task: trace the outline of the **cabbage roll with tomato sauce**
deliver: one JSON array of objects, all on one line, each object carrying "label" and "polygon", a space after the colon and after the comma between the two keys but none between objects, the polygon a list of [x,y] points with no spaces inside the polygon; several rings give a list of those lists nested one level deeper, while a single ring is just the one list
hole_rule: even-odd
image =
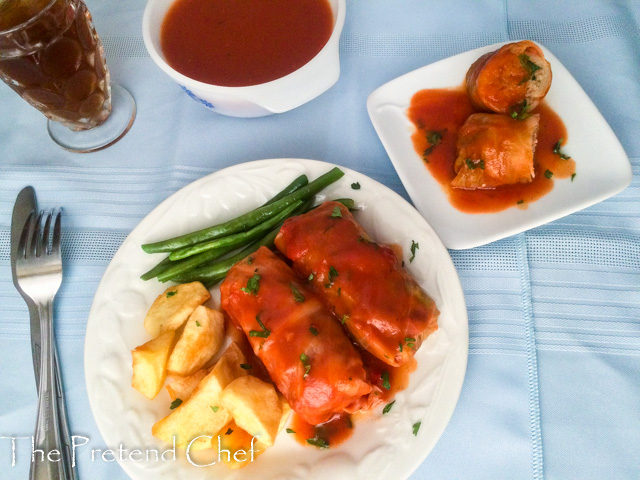
[{"label": "cabbage roll with tomato sauce", "polygon": [[261,359],[274,383],[287,400],[294,411],[309,423],[315,425],[329,420],[335,413],[339,413],[371,391],[361,356],[343,330],[320,300],[286,263],[267,248],[263,247],[232,267],[220,287],[222,308],[235,324],[240,326],[246,335],[255,354]]},{"label": "cabbage roll with tomato sauce", "polygon": [[531,182],[534,176],[534,158],[539,122],[539,115],[531,115],[522,120],[514,119],[507,115],[477,113],[469,116],[458,133],[457,147],[457,157],[454,164],[454,170],[457,174],[451,183],[454,188],[475,189],[489,189],[504,185]]},{"label": "cabbage roll with tomato sauce", "polygon": [[308,279],[318,294],[359,345],[384,362],[393,366],[401,365],[410,359],[426,337],[437,329],[437,318],[439,313],[434,302],[402,267],[392,248],[374,242],[355,219],[349,210],[338,202],[326,202],[310,212],[286,220],[275,240],[276,247],[293,262],[294,269],[304,278]]},{"label": "cabbage roll with tomato sauce", "polygon": [[542,50],[534,43],[528,40],[508,44],[493,52],[485,54],[472,64],[466,75],[467,92],[474,107],[480,110],[506,114],[520,115],[530,112],[544,99],[551,85],[552,75],[550,64],[544,57]]}]

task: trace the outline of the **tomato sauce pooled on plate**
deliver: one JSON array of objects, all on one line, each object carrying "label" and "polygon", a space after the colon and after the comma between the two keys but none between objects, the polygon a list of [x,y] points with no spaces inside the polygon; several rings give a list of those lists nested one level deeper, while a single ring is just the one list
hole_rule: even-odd
[{"label": "tomato sauce pooled on plate", "polygon": [[[368,376],[373,388],[372,392],[351,406],[357,413],[352,414],[345,412],[337,413],[327,422],[317,425],[313,425],[307,422],[294,412],[286,432],[292,434],[295,440],[302,445],[311,445],[321,448],[329,448],[337,446],[349,439],[353,433],[355,424],[367,417],[373,409],[385,404],[381,414],[385,414],[391,411],[395,402],[394,398],[398,392],[405,390],[409,386],[410,375],[417,369],[417,362],[414,356],[406,363],[398,367],[388,365],[356,345],[362,357]],[[410,344],[405,348],[412,348]]]},{"label": "tomato sauce pooled on plate", "polygon": [[197,81],[220,86],[250,86],[272,81],[295,71],[310,61],[326,44],[333,30],[333,15],[329,0],[177,0],[170,8],[163,22],[160,35],[162,51],[169,65],[182,74]]},{"label": "tomato sauce pooled on plate", "polygon": [[465,213],[491,213],[501,211],[514,206],[523,208],[550,192],[553,187],[553,179],[573,177],[575,170],[575,162],[561,153],[560,148],[567,140],[566,128],[560,117],[543,101],[532,113],[541,115],[534,158],[535,176],[531,182],[505,185],[490,189],[467,189],[453,188],[450,183],[456,176],[454,169],[458,131],[470,115],[479,112],[472,106],[465,87],[450,89],[427,89],[417,92],[412,98],[408,111],[408,117],[416,127],[416,131],[412,134],[412,141],[416,152],[420,155],[431,174],[440,184],[454,207]]}]

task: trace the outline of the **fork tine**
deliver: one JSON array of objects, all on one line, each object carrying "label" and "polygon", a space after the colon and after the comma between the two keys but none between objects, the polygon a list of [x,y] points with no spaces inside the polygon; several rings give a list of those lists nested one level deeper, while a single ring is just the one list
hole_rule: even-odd
[{"label": "fork tine", "polygon": [[44,213],[42,209],[38,215],[36,220],[34,224],[34,229],[32,235],[31,242],[29,246],[29,250],[27,252],[27,256],[40,256],[42,251],[42,220]]},{"label": "fork tine", "polygon": [[42,254],[50,254],[50,229],[52,220],[55,210],[53,209],[47,214],[44,226],[42,236]]},{"label": "fork tine", "polygon": [[55,219],[51,252],[51,255],[60,256],[61,254],[61,217],[62,211],[59,209],[56,214]]}]

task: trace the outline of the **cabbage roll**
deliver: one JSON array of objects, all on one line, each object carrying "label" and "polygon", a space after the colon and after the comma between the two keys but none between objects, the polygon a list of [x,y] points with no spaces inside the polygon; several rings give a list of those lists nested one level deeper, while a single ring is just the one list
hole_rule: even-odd
[{"label": "cabbage roll", "polygon": [[531,112],[545,97],[551,85],[552,75],[550,64],[544,57],[542,50],[534,43],[528,40],[506,44],[496,51],[484,55],[472,64],[466,75],[466,84],[468,93],[473,105],[480,110],[506,114],[521,115]]},{"label": "cabbage roll", "polygon": [[534,158],[539,122],[539,115],[531,115],[523,120],[514,119],[507,115],[477,113],[470,116],[459,131],[457,142],[457,156],[454,166],[456,176],[451,183],[454,188],[475,189],[493,188],[503,185],[531,182],[534,176]]},{"label": "cabbage roll", "polygon": [[314,425],[325,422],[372,390],[360,355],[340,325],[317,296],[308,286],[306,280],[301,280],[289,266],[266,247],[262,247],[232,267],[220,287],[222,308],[227,314],[245,333],[255,354],[261,359],[277,388],[285,397],[294,411],[309,423]]},{"label": "cabbage roll", "polygon": [[374,242],[345,206],[336,202],[326,202],[310,212],[287,220],[276,237],[275,243],[278,250],[293,262],[294,269],[303,277],[307,279],[328,307],[336,316],[336,320],[346,328],[357,343],[376,357],[391,366],[399,366],[410,359],[426,337],[437,329],[437,318],[439,313],[434,302],[404,269],[392,248]]}]

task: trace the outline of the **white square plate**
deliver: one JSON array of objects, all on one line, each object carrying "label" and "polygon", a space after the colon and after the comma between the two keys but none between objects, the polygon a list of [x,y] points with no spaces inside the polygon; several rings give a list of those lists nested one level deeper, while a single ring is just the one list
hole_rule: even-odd
[{"label": "white square plate", "polygon": [[459,211],[450,204],[446,194],[425,166],[413,146],[411,136],[415,129],[407,114],[412,96],[421,89],[457,87],[463,83],[467,70],[477,58],[502,46],[507,42],[480,48],[445,59],[403,75],[376,89],[368,98],[367,107],[370,118],[396,170],[415,206],[436,232],[448,249],[464,249],[479,246],[538,226],[580,210],[617,194],[631,183],[632,172],[629,160],[613,131],[579,84],[553,54],[540,45],[551,66],[554,77],[545,101],[564,121],[568,134],[568,141],[563,150],[576,161],[576,175],[574,180],[556,180],[552,191],[537,201],[529,204],[527,209],[511,208],[497,213],[470,214]]}]

